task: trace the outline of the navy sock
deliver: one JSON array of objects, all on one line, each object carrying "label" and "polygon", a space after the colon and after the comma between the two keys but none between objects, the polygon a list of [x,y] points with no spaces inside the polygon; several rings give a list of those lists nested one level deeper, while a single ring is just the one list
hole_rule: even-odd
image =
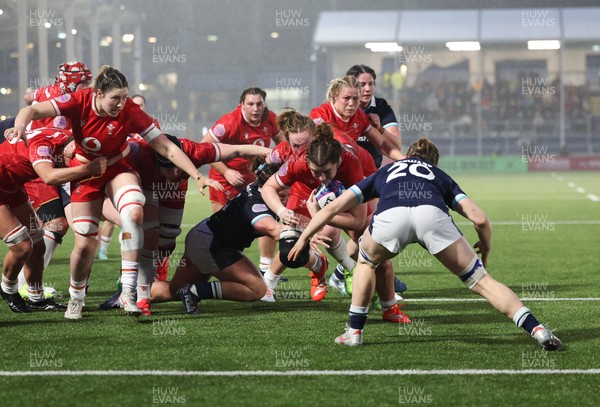
[{"label": "navy sock", "polygon": [[210,283],[197,283],[194,285],[198,294],[197,294],[200,299],[222,299],[221,290],[221,286],[220,282],[212,282]]},{"label": "navy sock", "polygon": [[349,313],[349,324],[350,328],[362,330],[365,326],[368,315],[368,307],[359,307],[351,305]]},{"label": "navy sock", "polygon": [[530,334],[532,334],[534,328],[541,324],[539,322],[535,317],[530,311],[527,307],[522,307],[517,311],[513,317],[513,320],[517,326],[521,327],[525,330]]},{"label": "navy sock", "polygon": [[[343,271],[343,266],[339,265],[337,265],[334,271],[335,276],[340,280],[342,281],[345,279]],[[341,267],[341,271],[340,269]]]}]

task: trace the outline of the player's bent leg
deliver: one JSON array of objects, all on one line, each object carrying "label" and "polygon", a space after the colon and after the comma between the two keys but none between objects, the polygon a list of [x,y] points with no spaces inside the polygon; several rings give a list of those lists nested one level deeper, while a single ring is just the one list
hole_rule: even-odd
[{"label": "player's bent leg", "polygon": [[512,290],[503,284],[493,279],[485,270],[480,260],[463,237],[435,255],[447,268],[455,274],[474,292],[485,298],[497,310],[513,320],[516,325],[522,328],[532,336],[544,350],[552,351],[563,349],[563,344],[551,331],[539,322],[530,310],[526,307]]},{"label": "player's bent leg", "polygon": [[252,262],[248,258],[244,256],[237,262],[225,268],[215,275],[221,281],[221,291],[222,299],[241,302],[258,301],[265,295],[267,288],[265,283],[262,277]]},{"label": "player's bent leg", "polygon": [[186,254],[184,253],[177,268],[172,280],[169,283],[169,288],[171,297],[176,298],[177,292],[182,286],[198,282],[205,282],[209,280],[211,276],[210,274],[203,274],[199,268],[195,266]]},{"label": "player's bent leg", "polygon": [[33,244],[27,228],[23,226],[6,205],[0,205],[0,232],[0,236],[10,249],[5,256],[3,262],[2,278],[0,294],[13,312],[30,312],[30,309],[18,293],[18,284],[17,277],[26,260],[30,255],[33,249]]}]

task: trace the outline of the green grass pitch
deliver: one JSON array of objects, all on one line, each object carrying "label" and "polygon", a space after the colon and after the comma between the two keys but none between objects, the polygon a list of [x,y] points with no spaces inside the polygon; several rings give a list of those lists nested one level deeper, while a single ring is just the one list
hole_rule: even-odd
[{"label": "green grass pitch", "polygon": [[[368,406],[433,405],[438,406],[504,405],[597,406],[599,373],[523,374],[488,374],[490,370],[587,370],[600,368],[600,314],[599,305],[600,204],[587,195],[600,196],[600,176],[593,173],[461,175],[454,177],[493,221],[494,239],[487,271],[513,289],[542,322],[549,325],[567,346],[565,352],[543,353],[532,338],[473,294],[420,247],[413,245],[394,261],[396,274],[409,285],[404,309],[414,320],[413,326],[398,326],[381,321],[380,313],[372,309],[365,331],[363,347],[349,348],[335,345],[332,340],[344,330],[350,298],[331,291],[321,304],[310,301],[307,270],[287,270],[288,282],[279,285],[280,300],[276,304],[203,301],[200,315],[183,315],[180,302],[153,305],[153,317],[134,319],[117,311],[97,311],[97,306],[114,291],[120,265],[116,238],[109,250],[110,260],[95,262],[83,320],[67,321],[61,313],[12,314],[4,303],[0,304],[0,384],[3,406],[16,405],[187,405],[228,406],[351,405]],[[65,303],[68,295],[68,259],[73,239],[70,231],[45,274],[45,281],[56,288]],[[210,212],[207,198],[192,190],[186,205],[183,233],[173,258],[181,257],[184,233]],[[208,376],[158,375],[124,376],[118,372],[141,370],[209,372],[281,372],[264,376]],[[285,376],[286,371],[409,370],[420,371],[447,370],[444,374],[337,375],[325,372],[304,376]],[[113,370],[114,375],[17,376],[12,372],[43,371],[100,371]],[[453,217],[469,241],[475,243],[475,231],[457,214]],[[258,262],[255,245],[246,254]],[[465,375],[468,369],[489,371]],[[1,244],[0,254],[3,258],[8,248]],[[597,298],[577,301],[573,298]]]}]

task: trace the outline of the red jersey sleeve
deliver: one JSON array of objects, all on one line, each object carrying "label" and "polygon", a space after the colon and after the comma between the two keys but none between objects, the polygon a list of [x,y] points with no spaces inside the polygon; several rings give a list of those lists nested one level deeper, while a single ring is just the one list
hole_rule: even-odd
[{"label": "red jersey sleeve", "polygon": [[57,116],[65,116],[73,120],[79,120],[81,116],[84,92],[75,92],[73,93],[68,93],[57,97],[50,100],[56,112]]},{"label": "red jersey sleeve", "polygon": [[235,144],[230,142],[232,137],[237,133],[240,124],[240,120],[234,117],[234,111],[223,116],[217,121],[209,131],[214,139],[218,142],[233,144]]},{"label": "red jersey sleeve", "polygon": [[146,113],[134,102],[129,98],[127,98],[126,105],[121,113],[121,114],[126,113],[130,127],[130,133],[138,133],[148,144],[163,132],[154,124],[154,120]]},{"label": "red jersey sleeve", "polygon": [[274,149],[272,149],[269,155],[270,161],[273,163],[282,163],[288,160],[292,153],[291,147],[287,141],[283,141],[277,145]]},{"label": "red jersey sleeve", "polygon": [[40,137],[35,137],[29,140],[29,159],[33,167],[41,162],[49,162],[53,163],[53,157],[55,146],[49,139],[43,136],[38,136]]},{"label": "red jersey sleeve", "polygon": [[183,152],[187,155],[197,168],[201,167],[203,165],[211,163],[220,160],[221,156],[219,148],[216,143],[210,143],[196,142],[186,139],[178,139],[182,142]]},{"label": "red jersey sleeve", "polygon": [[287,161],[281,166],[276,174],[276,181],[283,187],[289,188],[297,181],[298,177],[299,169],[299,165],[304,164],[304,162],[294,161]]}]

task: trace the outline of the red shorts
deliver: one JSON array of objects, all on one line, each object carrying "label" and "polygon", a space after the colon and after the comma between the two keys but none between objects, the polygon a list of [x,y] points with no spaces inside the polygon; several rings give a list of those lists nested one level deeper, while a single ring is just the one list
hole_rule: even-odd
[{"label": "red shorts", "polygon": [[12,209],[13,209],[29,201],[29,198],[23,187],[21,187],[13,191],[8,192],[0,189],[0,206],[5,205]]},{"label": "red shorts", "polygon": [[[95,176],[79,181],[71,182],[71,202],[91,202],[105,197],[105,186],[118,175],[125,172],[130,172],[137,175],[137,172],[127,163],[125,159],[121,159],[120,161],[108,167],[102,176]],[[70,162],[71,167],[82,165],[75,157]]]},{"label": "red shorts", "polygon": [[219,182],[225,189],[222,191],[215,190],[214,188],[210,188],[209,197],[212,202],[220,204],[225,205],[247,186],[248,184],[252,183],[256,179],[254,173],[241,173],[244,178],[245,182],[242,186],[236,187],[229,184],[220,174],[217,176],[210,174],[211,178]]},{"label": "red shorts", "polygon": [[57,187],[49,185],[45,183],[39,178],[26,183],[24,186],[27,193],[34,209],[37,211],[39,207],[47,203],[57,199],[61,199],[60,193]]}]

